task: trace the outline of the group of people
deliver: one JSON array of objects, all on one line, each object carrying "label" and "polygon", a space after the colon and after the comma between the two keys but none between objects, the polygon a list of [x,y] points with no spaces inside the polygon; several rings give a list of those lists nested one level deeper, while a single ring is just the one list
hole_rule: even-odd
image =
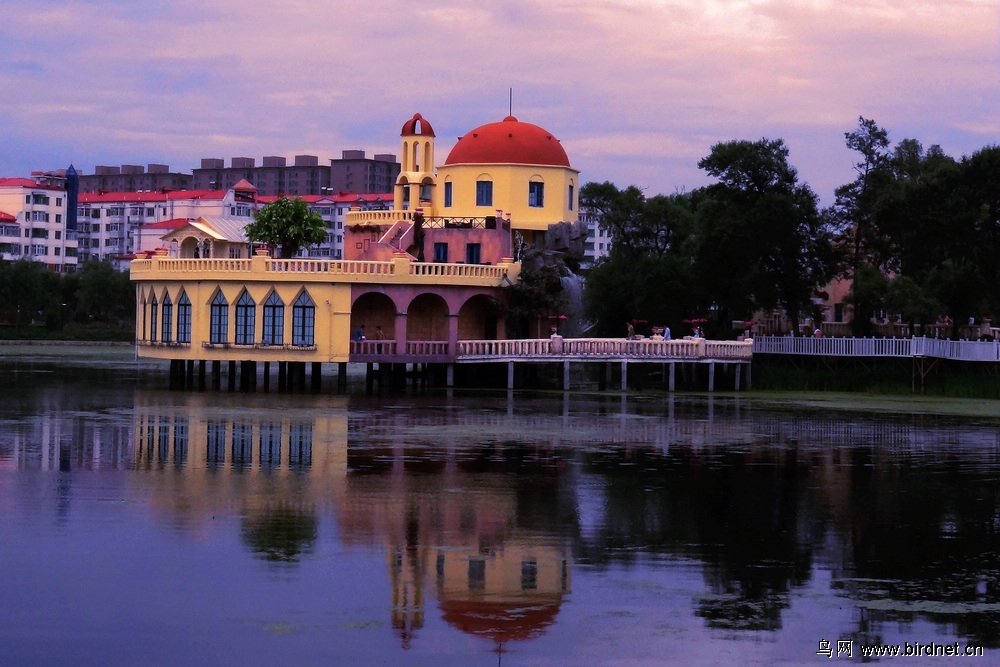
[{"label": "group of people", "polygon": [[[634,340],[638,338],[635,332],[633,322],[629,321],[626,324],[626,340]],[[664,340],[671,340],[671,335],[670,328],[665,326],[661,328],[663,333],[659,333],[658,328],[654,328],[654,333],[662,336]],[[695,328],[695,337],[703,337],[700,328]]]},{"label": "group of people", "polygon": [[[352,334],[352,340],[356,342],[366,341],[366,324],[361,324]],[[385,335],[380,324],[376,326],[375,340],[380,341],[385,339]]]}]

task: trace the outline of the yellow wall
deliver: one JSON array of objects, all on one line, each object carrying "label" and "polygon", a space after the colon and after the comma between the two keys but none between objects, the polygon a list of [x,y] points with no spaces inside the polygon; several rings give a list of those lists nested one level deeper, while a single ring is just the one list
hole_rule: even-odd
[{"label": "yellow wall", "polygon": [[[241,276],[236,279],[212,281],[192,280],[158,280],[142,283],[138,294],[137,335],[143,341],[150,341],[150,317],[147,310],[145,317],[145,332],[140,332],[144,321],[142,309],[154,291],[162,311],[163,296],[168,291],[173,305],[173,342],[177,340],[178,303],[183,289],[191,302],[191,345],[171,345],[143,346],[143,356],[171,359],[239,360],[250,358],[260,361],[293,361],[298,353],[304,361],[348,361],[350,337],[340,334],[350,330],[351,286],[347,284],[334,284],[315,282],[285,282],[277,283],[247,280],[248,276]],[[284,345],[270,347],[239,346],[234,344],[205,346],[210,340],[211,304],[219,288],[228,302],[228,340],[234,339],[237,302],[245,288],[256,304],[254,341],[261,341],[263,329],[263,305],[273,289],[284,302]],[[307,291],[315,307],[314,338],[316,349],[289,350],[292,340],[293,306],[303,289]],[[162,314],[157,320],[156,340],[161,343]]]},{"label": "yellow wall", "polygon": [[[439,166],[434,204],[435,214],[441,216],[480,216],[495,215],[498,209],[511,214],[511,224],[514,229],[523,229],[535,231],[546,231],[550,225],[565,221],[574,223],[578,218],[579,172],[571,168],[533,165],[460,165]],[[476,184],[477,180],[493,180],[493,204],[489,206],[476,206]],[[528,184],[531,180],[544,182],[543,208],[528,206]],[[444,207],[445,182],[453,181],[451,207]],[[570,210],[569,187],[573,185],[573,202]]]}]

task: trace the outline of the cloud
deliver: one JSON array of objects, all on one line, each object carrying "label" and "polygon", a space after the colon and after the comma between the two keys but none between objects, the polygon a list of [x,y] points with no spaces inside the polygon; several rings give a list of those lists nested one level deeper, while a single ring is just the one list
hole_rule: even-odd
[{"label": "cloud", "polygon": [[80,165],[159,162],[187,171],[205,156],[318,154],[324,160],[349,147],[396,153],[401,123],[418,110],[435,125],[442,162],[455,138],[474,127],[506,116],[510,88],[516,117],[549,128],[563,143],[584,178],[627,184],[640,177],[651,191],[695,187],[704,181],[695,164],[716,142],[736,138],[784,137],[801,176],[825,197],[851,174],[843,136],[862,114],[891,129],[894,141],[909,135],[958,155],[997,141],[1000,124],[998,70],[1000,19],[994,0],[574,0],[480,2],[446,0],[430,5],[386,1],[312,0],[278,3],[255,0],[52,1],[0,0],[0,35],[7,53],[0,62],[0,89],[16,92],[0,100],[0,120],[9,134],[0,147],[0,176],[65,166],[40,163],[53,158]]}]

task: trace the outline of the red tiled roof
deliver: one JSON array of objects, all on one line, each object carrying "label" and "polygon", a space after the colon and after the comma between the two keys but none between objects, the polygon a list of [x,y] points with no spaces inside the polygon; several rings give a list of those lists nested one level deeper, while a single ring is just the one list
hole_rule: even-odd
[{"label": "red tiled roof", "polygon": [[159,229],[174,230],[195,219],[193,218],[176,218],[173,219],[162,221],[155,223],[143,225],[143,229]]},{"label": "red tiled roof", "polygon": [[0,178],[0,187],[20,187],[34,189],[40,189],[58,191],[65,191],[64,187],[52,185],[41,184],[29,178]]},{"label": "red tiled roof", "polygon": [[0,210],[0,222],[16,222],[16,216],[7,213]]},{"label": "red tiled roof", "polygon": [[151,192],[113,192],[79,193],[78,202],[82,204],[117,203],[141,203],[196,199],[211,200],[222,200],[225,196],[227,191],[219,190],[172,190],[165,192],[161,191]]},{"label": "red tiled roof", "polygon": [[257,196],[257,202],[261,204],[266,204],[271,203],[283,197],[287,197],[291,199],[299,198],[309,204],[314,204],[321,201],[329,201],[335,203],[339,203],[350,204],[360,202],[368,203],[381,201],[384,202],[389,202],[393,201],[393,193],[363,193],[359,194],[342,192],[336,195],[295,195]]}]

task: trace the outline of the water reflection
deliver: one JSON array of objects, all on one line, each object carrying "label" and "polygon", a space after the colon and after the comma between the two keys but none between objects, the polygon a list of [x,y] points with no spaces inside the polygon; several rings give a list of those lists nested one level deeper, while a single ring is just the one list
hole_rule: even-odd
[{"label": "water reflection", "polygon": [[[789,622],[817,607],[849,609],[828,635],[868,643],[887,642],[914,625],[933,627],[938,636],[990,647],[1000,646],[1000,432],[993,421],[924,416],[816,413],[755,407],[753,399],[561,397],[553,401],[511,395],[493,405],[478,398],[431,398],[286,397],[279,405],[253,396],[219,402],[213,394],[129,393],[129,408],[52,402],[0,420],[0,481],[39,471],[60,475],[54,492],[60,521],[72,521],[73,488],[91,473],[106,470],[122,473],[126,497],[147,499],[155,514],[185,533],[204,534],[227,529],[216,517],[234,517],[242,552],[261,565],[293,573],[323,552],[324,536],[352,553],[371,554],[367,567],[398,648],[415,650],[443,639],[438,624],[496,648],[551,637],[565,645],[580,617],[577,583],[627,571],[640,580],[683,563],[697,571],[701,584],[670,600],[709,632],[731,637],[787,636]],[[623,590],[591,603],[617,609],[630,599]],[[836,622],[813,610],[812,629]]]},{"label": "water reflection", "polygon": [[458,425],[432,416],[424,419],[397,417],[372,423],[356,419],[348,433],[348,470],[339,517],[345,541],[383,544],[388,555],[392,596],[392,624],[404,649],[410,645],[424,621],[426,590],[436,601],[441,616],[450,626],[500,645],[505,642],[535,638],[554,622],[564,598],[570,591],[573,538],[578,534],[573,487],[560,453],[549,445],[530,446],[517,442],[484,442],[460,437],[449,443],[405,437],[428,428],[453,429]]}]

